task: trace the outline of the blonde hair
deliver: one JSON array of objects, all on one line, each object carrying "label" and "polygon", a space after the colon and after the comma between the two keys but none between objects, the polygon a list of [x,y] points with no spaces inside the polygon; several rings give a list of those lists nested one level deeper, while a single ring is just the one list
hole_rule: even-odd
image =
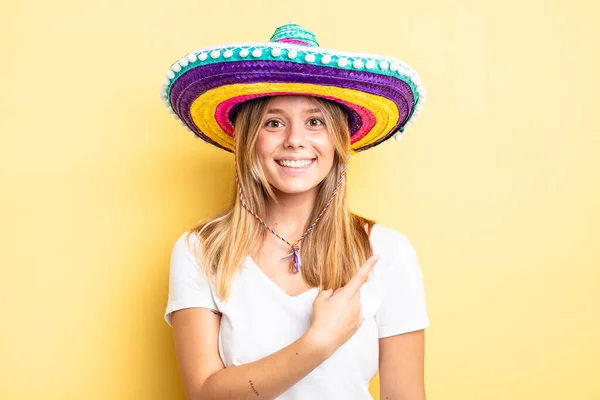
[{"label": "blonde hair", "polygon": [[[332,203],[312,230],[300,243],[302,263],[301,273],[308,284],[323,289],[336,289],[345,285],[358,269],[373,253],[369,239],[371,229],[375,222],[349,212],[347,205],[346,175],[341,185]],[[254,246],[261,246],[266,234],[270,234],[261,223],[242,206],[236,189],[228,210],[208,222],[202,222],[189,232],[200,237],[194,250],[205,273],[213,278],[219,297],[224,300],[229,296],[230,285],[234,275]],[[261,122],[271,98],[259,98],[244,103],[237,112],[234,131],[235,158],[239,182],[242,188],[246,205],[260,216],[266,216],[267,199],[276,197],[260,165],[256,152],[256,144]],[[334,191],[347,159],[350,146],[347,115],[340,105],[329,100],[314,98],[322,112],[329,132],[333,136],[335,147],[333,167],[323,181],[319,185],[317,197],[311,214],[304,227],[305,231],[323,209]]]}]

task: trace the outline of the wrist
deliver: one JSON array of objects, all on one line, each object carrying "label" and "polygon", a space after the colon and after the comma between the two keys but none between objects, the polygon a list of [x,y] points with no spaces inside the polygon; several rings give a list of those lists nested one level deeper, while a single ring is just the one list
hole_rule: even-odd
[{"label": "wrist", "polygon": [[335,348],[332,344],[330,339],[325,336],[327,336],[309,327],[309,330],[305,333],[301,339],[308,350],[323,360],[327,359],[335,352]]}]

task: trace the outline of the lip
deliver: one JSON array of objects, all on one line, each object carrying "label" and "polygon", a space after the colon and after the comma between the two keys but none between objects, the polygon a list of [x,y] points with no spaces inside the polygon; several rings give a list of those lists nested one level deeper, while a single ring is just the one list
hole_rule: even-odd
[{"label": "lip", "polygon": [[276,159],[275,160],[275,161],[288,160],[292,161],[305,160],[316,160],[316,157],[299,157],[295,156],[297,157],[284,157]]},{"label": "lip", "polygon": [[[314,166],[316,162],[316,158],[312,158],[313,162],[309,165],[307,167],[299,168],[285,167],[281,165],[276,161],[275,162],[275,163],[280,170],[286,173],[291,174],[300,174],[305,172],[309,170]],[[285,158],[285,160],[305,160],[308,158]]]}]

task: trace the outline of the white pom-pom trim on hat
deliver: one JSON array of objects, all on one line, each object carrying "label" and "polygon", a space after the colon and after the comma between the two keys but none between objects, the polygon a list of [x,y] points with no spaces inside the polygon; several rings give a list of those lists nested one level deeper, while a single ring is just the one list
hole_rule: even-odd
[{"label": "white pom-pom trim on hat", "polygon": [[[399,75],[401,79],[410,84],[418,94],[418,99],[415,104],[410,119],[404,124],[405,128],[416,121],[426,100],[427,93],[417,73],[404,62],[391,59],[369,59],[367,55],[359,56],[350,53],[333,55],[318,51],[314,52],[302,49],[303,61],[307,63],[317,62],[317,57],[320,57],[320,63],[325,65],[335,62],[339,68],[351,68],[359,70],[364,68],[370,70],[378,68],[382,71],[389,71],[387,75]],[[233,57],[235,50],[239,49],[239,57],[244,58],[251,54],[253,58],[261,58],[267,52],[267,57],[278,57],[285,53],[289,59],[294,59],[299,56],[296,49],[283,46],[279,47],[259,46],[251,44],[249,48],[221,48],[206,49],[201,54],[190,53],[173,64],[163,80],[160,94],[169,112],[175,116],[186,129],[193,131],[184,121],[179,118],[169,102],[166,90],[173,80],[191,63],[207,60],[209,57],[216,60],[222,56],[227,59]],[[403,132],[399,130],[394,136],[394,140],[401,140]]]}]

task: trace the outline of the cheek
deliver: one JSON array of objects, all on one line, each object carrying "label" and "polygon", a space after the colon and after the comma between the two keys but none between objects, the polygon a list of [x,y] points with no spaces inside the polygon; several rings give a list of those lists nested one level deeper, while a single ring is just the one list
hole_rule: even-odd
[{"label": "cheek", "polygon": [[333,160],[334,155],[335,151],[335,146],[333,141],[329,134],[317,137],[313,143],[314,148],[317,149],[323,159],[329,160]]},{"label": "cheek", "polygon": [[256,148],[259,158],[265,158],[270,156],[276,148],[277,146],[272,135],[260,134],[257,136]]}]

